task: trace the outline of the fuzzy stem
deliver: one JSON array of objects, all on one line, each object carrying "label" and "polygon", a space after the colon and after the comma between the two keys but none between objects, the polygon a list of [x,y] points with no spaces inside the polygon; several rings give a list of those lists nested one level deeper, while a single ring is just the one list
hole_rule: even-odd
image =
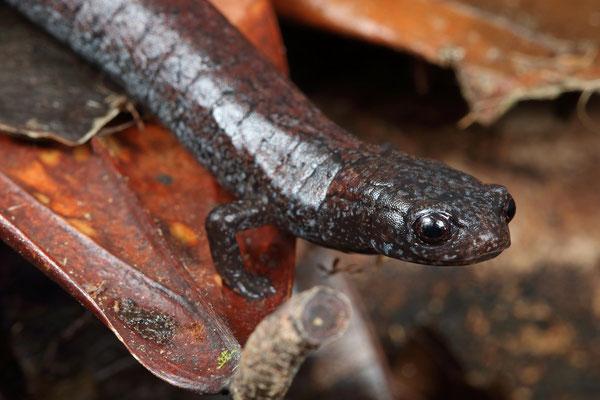
[{"label": "fuzzy stem", "polygon": [[283,399],[300,366],[307,356],[326,342],[338,337],[346,330],[351,314],[350,303],[342,293],[330,288],[319,286],[293,297],[279,309],[260,323],[249,339],[244,348],[238,369],[230,387],[234,400],[274,400]]}]

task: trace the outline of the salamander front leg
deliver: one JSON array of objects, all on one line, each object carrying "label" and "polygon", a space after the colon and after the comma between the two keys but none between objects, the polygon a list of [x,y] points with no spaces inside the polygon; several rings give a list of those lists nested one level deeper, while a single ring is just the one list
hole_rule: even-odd
[{"label": "salamander front leg", "polygon": [[252,200],[242,200],[219,206],[212,210],[206,220],[206,228],[213,261],[218,272],[227,286],[237,293],[249,299],[260,299],[274,294],[275,290],[268,278],[247,272],[244,268],[239,246],[236,237],[237,233],[244,230],[259,227],[268,223],[273,219],[268,206],[264,202]]}]

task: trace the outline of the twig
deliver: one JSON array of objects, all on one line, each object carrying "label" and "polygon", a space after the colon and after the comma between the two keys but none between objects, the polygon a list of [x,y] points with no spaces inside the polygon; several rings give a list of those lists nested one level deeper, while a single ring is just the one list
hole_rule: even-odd
[{"label": "twig", "polygon": [[237,372],[230,387],[234,400],[277,400],[283,398],[300,366],[307,356],[326,342],[338,337],[346,330],[351,314],[350,303],[342,293],[330,288],[319,286],[295,296],[279,309],[260,323],[245,345]]},{"label": "twig", "polygon": [[592,96],[596,91],[588,89],[582,92],[578,100],[576,108],[577,115],[579,119],[583,126],[589,130],[594,133],[600,132],[600,126],[592,119],[587,111],[587,107],[590,100]]},{"label": "twig", "polygon": [[130,113],[139,131],[144,131],[145,129],[145,125],[143,119],[143,118],[137,109],[134,103],[133,103],[129,101],[126,105],[125,109]]}]

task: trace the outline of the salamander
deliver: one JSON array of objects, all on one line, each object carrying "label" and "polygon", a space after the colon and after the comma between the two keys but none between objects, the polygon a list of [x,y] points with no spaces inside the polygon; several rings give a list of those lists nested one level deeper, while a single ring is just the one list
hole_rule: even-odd
[{"label": "salamander", "polygon": [[236,238],[238,232],[270,223],[296,236],[320,245],[348,252],[383,255],[411,262],[432,265],[467,265],[495,257],[510,245],[509,223],[515,214],[515,202],[505,187],[482,182],[441,162],[413,157],[399,151],[362,142],[329,120],[290,82],[265,60],[207,0],[6,0],[32,20],[119,82],[129,94],[154,113],[237,200],[217,207],[208,215],[205,225],[215,267],[228,287],[249,299],[262,299],[275,291],[267,278],[250,273],[245,269]]}]

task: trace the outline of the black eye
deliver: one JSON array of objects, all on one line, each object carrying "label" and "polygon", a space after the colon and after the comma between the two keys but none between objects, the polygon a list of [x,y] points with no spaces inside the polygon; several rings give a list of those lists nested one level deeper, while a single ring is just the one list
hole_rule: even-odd
[{"label": "black eye", "polygon": [[423,215],[416,220],[414,224],[414,230],[416,234],[423,242],[434,245],[435,244],[440,244],[449,239],[452,233],[452,224],[448,215],[437,212],[431,212],[431,213]]},{"label": "black eye", "polygon": [[511,221],[514,217],[516,213],[516,204],[513,198],[509,194],[509,197],[504,207],[504,213],[506,220],[507,223]]}]

